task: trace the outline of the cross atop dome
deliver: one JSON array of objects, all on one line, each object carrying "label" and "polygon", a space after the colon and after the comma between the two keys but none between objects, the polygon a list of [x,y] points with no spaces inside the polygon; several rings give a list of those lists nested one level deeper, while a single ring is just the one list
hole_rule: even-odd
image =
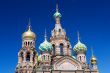
[{"label": "cross atop dome", "polygon": [[80,42],[80,36],[79,31],[77,32],[78,38],[78,42]]},{"label": "cross atop dome", "polygon": [[27,30],[30,31],[31,29],[31,21],[29,17],[28,26]]},{"label": "cross atop dome", "polygon": [[44,35],[45,41],[47,41],[47,37],[46,28],[45,30],[45,34]]},{"label": "cross atop dome", "polygon": [[56,24],[59,24],[60,23],[60,19],[62,15],[60,13],[58,8],[58,4],[56,4],[56,11],[53,16],[54,16],[55,20],[56,20]]}]

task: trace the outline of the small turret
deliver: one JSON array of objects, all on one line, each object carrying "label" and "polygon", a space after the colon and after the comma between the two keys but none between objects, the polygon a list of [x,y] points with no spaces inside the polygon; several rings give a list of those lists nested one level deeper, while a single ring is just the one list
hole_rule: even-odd
[{"label": "small turret", "polygon": [[94,71],[98,71],[97,66],[97,59],[94,55],[93,53],[93,49],[91,49],[92,55],[90,62],[91,62],[93,72]]},{"label": "small turret", "polygon": [[41,53],[41,58],[40,62],[43,70],[49,70],[51,66],[50,63],[51,65],[51,54],[50,54],[53,48],[51,43],[48,42],[46,36],[47,38],[46,34],[46,30],[45,32],[45,37],[44,35],[45,39],[44,42],[40,44],[39,49]]},{"label": "small turret", "polygon": [[78,32],[78,42],[74,47],[73,49],[75,53],[77,56],[77,60],[84,64],[85,62],[86,64],[86,55],[87,47],[85,46],[86,45],[80,42],[80,37]]}]

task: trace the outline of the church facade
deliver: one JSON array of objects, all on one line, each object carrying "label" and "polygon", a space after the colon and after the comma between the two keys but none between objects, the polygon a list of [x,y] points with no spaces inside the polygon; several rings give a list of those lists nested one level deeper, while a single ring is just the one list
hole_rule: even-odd
[{"label": "church facade", "polygon": [[[28,27],[27,31],[24,32],[22,36],[22,47],[18,53],[18,63],[16,67],[15,73],[99,73],[97,66],[97,59],[94,55],[93,52],[90,60],[90,64],[87,63],[86,56],[87,49],[86,45],[81,42],[80,39],[79,32],[78,35],[78,40],[74,47],[72,48],[71,44],[68,37],[66,36],[66,32],[62,27],[60,23],[61,15],[61,14],[58,9],[58,4],[56,7],[56,12],[54,13],[55,23],[56,21],[55,26],[51,33],[51,36],[49,42],[47,39],[46,30],[45,33],[44,42],[40,44],[39,48],[40,52],[39,56],[35,47],[36,38],[36,34],[32,31],[32,29],[30,25],[30,21],[29,20]],[[72,51],[73,50],[75,55],[73,57]]]}]

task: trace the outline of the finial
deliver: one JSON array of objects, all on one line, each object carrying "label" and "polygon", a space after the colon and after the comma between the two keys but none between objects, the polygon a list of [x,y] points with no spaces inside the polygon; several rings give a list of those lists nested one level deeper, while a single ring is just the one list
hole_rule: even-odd
[{"label": "finial", "polygon": [[56,4],[56,12],[58,12],[58,4]]},{"label": "finial", "polygon": [[45,31],[45,35],[44,36],[46,42],[47,39],[46,28]]},{"label": "finial", "polygon": [[32,30],[31,29],[31,22],[29,17],[28,26],[28,31]]},{"label": "finial", "polygon": [[93,49],[94,48],[91,48],[92,58],[94,56]]},{"label": "finial", "polygon": [[78,43],[80,40],[80,36],[79,31],[77,32],[78,38]]}]

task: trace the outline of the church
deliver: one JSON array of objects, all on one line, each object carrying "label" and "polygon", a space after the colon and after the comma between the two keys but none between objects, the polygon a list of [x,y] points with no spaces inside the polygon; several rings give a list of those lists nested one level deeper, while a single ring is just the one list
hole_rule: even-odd
[{"label": "church", "polygon": [[[93,53],[93,50],[90,60],[90,64],[87,63],[86,56],[87,48],[85,44],[80,40],[80,36],[78,32],[78,39],[76,43],[73,47],[72,49],[72,47],[68,37],[67,37],[65,29],[62,28],[60,21],[62,16],[58,8],[58,5],[56,5],[56,11],[53,16],[54,16],[55,21],[55,25],[53,30],[52,30],[50,39],[48,41],[47,38],[46,32],[45,30],[44,41],[39,46],[40,53],[39,56],[35,46],[37,39],[36,40],[36,35],[32,30],[30,21],[29,19],[28,26],[27,30],[22,34],[22,46],[18,53],[18,62],[15,71],[15,73],[99,73],[99,71],[97,65],[97,59]],[[73,57],[73,52],[71,51],[74,51],[74,55]]]}]

